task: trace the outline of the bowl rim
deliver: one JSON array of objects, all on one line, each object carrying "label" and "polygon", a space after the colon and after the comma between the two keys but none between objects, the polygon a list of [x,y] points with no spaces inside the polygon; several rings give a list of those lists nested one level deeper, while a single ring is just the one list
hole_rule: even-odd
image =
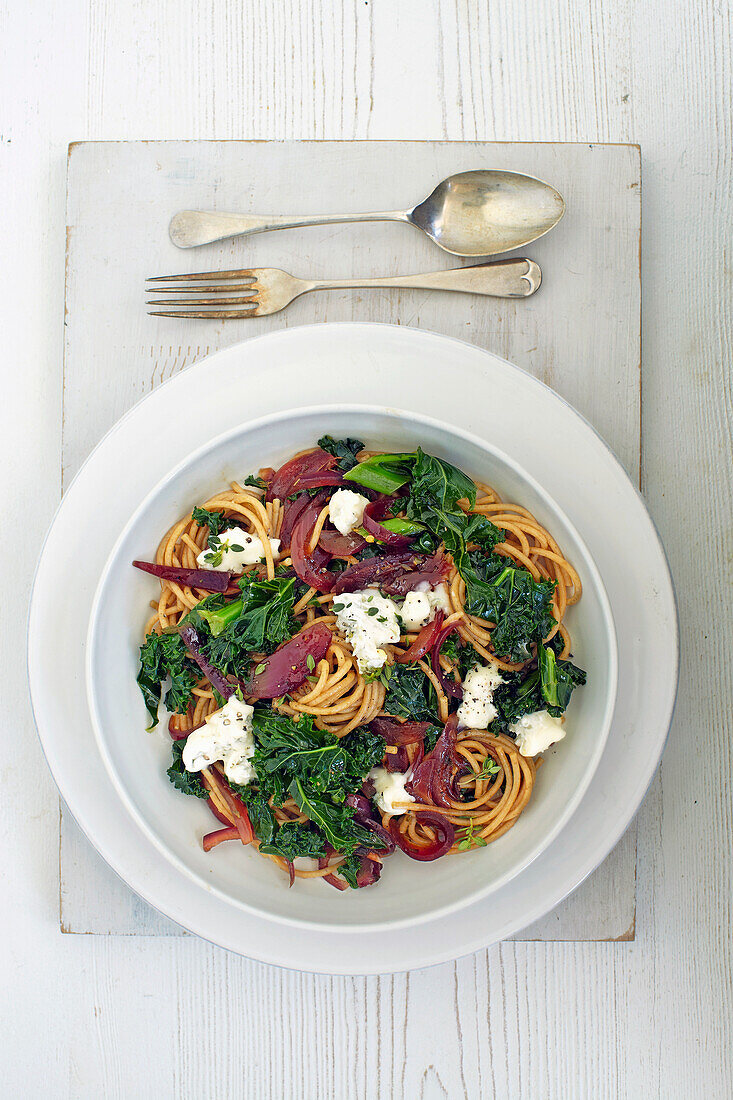
[{"label": "bowl rim", "polygon": [[[472,432],[447,423],[438,418],[389,405],[336,402],[292,407],[248,420],[212,437],[178,462],[149,490],[128,518],[110,550],[99,578],[91,605],[86,638],[85,667],[85,690],[94,737],[105,769],[126,810],[143,834],[174,867],[197,886],[215,894],[227,903],[244,910],[259,918],[289,927],[310,931],[340,934],[385,932],[419,925],[448,916],[487,897],[517,877],[546,850],[567,824],[580,804],[598,768],[611,728],[616,701],[618,677],[618,645],[613,613],[603,580],[584,539],[555,498],[519,463],[500,448]],[[116,770],[105,741],[95,688],[94,665],[95,643],[103,596],[121,547],[138,518],[181,472],[196,464],[208,452],[245,433],[300,416],[334,413],[386,416],[394,420],[405,419],[437,429],[451,437],[456,437],[496,457],[508,467],[557,513],[576,542],[599,599],[609,647],[606,696],[598,737],[581,781],[551,827],[518,863],[496,878],[455,900],[415,915],[391,920],[336,924],[275,913],[252,904],[205,880],[182,859],[172,851],[138,810]]]}]

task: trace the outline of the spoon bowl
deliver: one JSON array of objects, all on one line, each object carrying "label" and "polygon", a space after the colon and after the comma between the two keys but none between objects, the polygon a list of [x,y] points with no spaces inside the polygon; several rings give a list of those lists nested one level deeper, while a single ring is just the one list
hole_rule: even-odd
[{"label": "spoon bowl", "polygon": [[494,255],[522,247],[542,236],[557,224],[565,212],[565,204],[559,193],[549,185],[532,177],[507,171],[477,170],[455,174],[440,182],[430,196],[408,213],[408,220],[420,229],[445,251],[454,255],[470,257]]}]

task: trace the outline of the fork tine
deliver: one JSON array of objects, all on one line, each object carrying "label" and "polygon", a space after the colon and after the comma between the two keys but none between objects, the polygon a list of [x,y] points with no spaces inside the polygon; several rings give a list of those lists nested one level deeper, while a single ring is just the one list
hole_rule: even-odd
[{"label": "fork tine", "polygon": [[205,311],[149,311],[149,316],[157,316],[179,318],[206,319],[232,319],[253,317],[257,315],[256,307],[249,310],[227,310]]},{"label": "fork tine", "polygon": [[146,281],[155,282],[177,280],[185,281],[218,279],[229,280],[240,278],[249,281],[255,281],[255,277],[251,269],[242,269],[222,272],[185,273],[172,275],[166,275],[154,277],[148,277]]},{"label": "fork tine", "polygon": [[194,286],[190,285],[180,286],[169,286],[150,288],[146,288],[146,293],[183,293],[187,294],[198,293],[212,294],[233,293],[239,291],[245,293],[254,294],[257,292],[254,279],[247,283],[238,283],[227,286]]},{"label": "fork tine", "polygon": [[169,299],[158,299],[146,302],[147,305],[159,306],[166,305],[182,306],[199,305],[246,305],[257,306],[257,300],[251,296],[246,297],[236,297],[215,299],[203,298]]}]

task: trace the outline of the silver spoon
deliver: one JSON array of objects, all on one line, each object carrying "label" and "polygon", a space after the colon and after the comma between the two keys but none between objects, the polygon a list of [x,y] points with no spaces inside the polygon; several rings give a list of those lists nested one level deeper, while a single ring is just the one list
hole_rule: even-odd
[{"label": "silver spoon", "polygon": [[186,210],[173,215],[169,228],[170,239],[180,248],[189,248],[234,236],[302,226],[364,221],[399,221],[411,223],[420,229],[445,251],[454,255],[470,257],[494,255],[525,246],[553,228],[564,214],[565,204],[559,193],[549,185],[530,176],[506,171],[478,170],[455,174],[442,181],[427,199],[411,210],[328,215],[280,216],[263,216]]}]

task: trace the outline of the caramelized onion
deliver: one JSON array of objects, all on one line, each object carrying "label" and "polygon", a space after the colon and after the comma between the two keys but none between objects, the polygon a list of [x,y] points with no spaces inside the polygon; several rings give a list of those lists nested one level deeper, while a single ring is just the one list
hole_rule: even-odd
[{"label": "caramelized onion", "polygon": [[182,568],[157,564],[138,560],[133,560],[133,566],[160,579],[175,582],[189,587],[211,592],[224,593],[229,586],[233,574],[229,572],[204,569]]},{"label": "caramelized onion", "polygon": [[463,699],[463,687],[443,672],[440,663],[440,649],[449,635],[458,629],[458,622],[454,622],[445,627],[440,631],[431,648],[431,662],[433,670],[439,680],[446,695],[458,699]]},{"label": "caramelized onion", "polygon": [[344,558],[352,556],[360,551],[367,544],[361,535],[353,533],[344,536],[332,528],[324,527],[319,538],[319,546],[333,557]]},{"label": "caramelized onion", "polygon": [[333,470],[337,463],[337,458],[320,448],[291,459],[276,471],[269,482],[266,497],[269,502],[277,498],[283,501],[301,488],[301,482],[303,478],[310,477],[328,470]]},{"label": "caramelized onion", "polygon": [[389,826],[395,842],[406,855],[418,861],[432,861],[439,858],[447,853],[453,845],[455,834],[454,826],[441,814],[431,811],[420,811],[419,821],[432,826],[438,835],[435,840],[423,846],[413,845],[407,836],[400,832],[398,822],[393,817],[390,821]]},{"label": "caramelized onion", "polygon": [[312,668],[325,656],[332,640],[332,633],[325,624],[316,622],[304,629],[269,657],[263,659],[255,668],[258,669],[242,687],[247,695],[256,699],[278,698],[291,692],[301,685],[311,671],[308,660],[311,657]]},{"label": "caramelized onion", "polygon": [[239,832],[235,826],[227,826],[227,827],[214,831],[205,835],[202,842],[204,851],[207,852],[223,841],[239,839]]},{"label": "caramelized onion", "polygon": [[404,551],[385,554],[370,558],[350,566],[338,576],[333,590],[337,594],[360,590],[372,583],[378,583],[385,593],[392,595],[404,595],[424,581],[433,587],[444,579],[449,567],[448,562],[440,550],[433,555]]},{"label": "caramelized onion", "polygon": [[420,631],[415,640],[407,651],[394,657],[397,663],[411,664],[423,657],[431,649],[440,633],[445,613],[440,608],[436,613],[434,620],[425,625]]},{"label": "caramelized onion", "polygon": [[388,745],[405,746],[422,741],[431,724],[427,722],[409,721],[401,723],[395,718],[381,716],[374,719],[368,724],[370,729],[385,739]]},{"label": "caramelized onion", "polygon": [[201,639],[196,629],[190,624],[185,624],[180,631],[180,636],[190,655],[219,694],[226,700],[233,695],[234,689],[224,676],[211,664],[201,651]]},{"label": "caramelized onion", "polygon": [[309,552],[308,547],[319,515],[327,499],[327,494],[323,491],[311,499],[306,507],[299,515],[293,527],[290,548],[293,568],[299,579],[320,592],[330,592],[333,588],[337,577],[326,568],[331,556],[319,545]]},{"label": "caramelized onion", "polygon": [[414,770],[412,777],[406,784],[407,791],[421,802],[449,808],[456,795],[454,786],[455,752],[458,719],[455,713],[450,715],[442,733],[433,749]]},{"label": "caramelized onion", "polygon": [[370,503],[364,508],[362,522],[363,527],[372,535],[385,544],[397,549],[407,548],[417,536],[417,532],[411,535],[397,533],[384,527],[378,521],[383,519],[397,498],[393,496],[382,495]]}]

